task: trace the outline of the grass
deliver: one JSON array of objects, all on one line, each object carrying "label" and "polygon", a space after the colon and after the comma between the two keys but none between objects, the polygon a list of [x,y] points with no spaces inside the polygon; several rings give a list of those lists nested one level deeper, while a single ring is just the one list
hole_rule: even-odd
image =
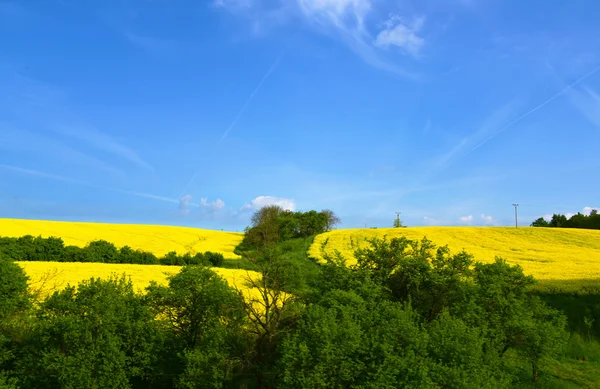
[{"label": "grass", "polygon": [[414,228],[362,229],[337,230],[316,236],[308,255],[322,261],[324,253],[333,254],[335,250],[339,250],[349,263],[353,263],[353,253],[356,248],[369,246],[365,238],[381,238],[386,234],[389,240],[394,237],[405,236],[410,239],[421,239],[425,236],[439,246],[447,244],[454,253],[463,250],[474,255],[476,261],[491,262],[498,255],[511,264],[519,264],[526,274],[530,274],[541,281],[538,288],[545,291],[560,292],[571,292],[583,290],[595,291],[600,287],[600,231],[594,230],[523,227],[518,229],[509,227],[412,227]]},{"label": "grass", "polygon": [[520,389],[531,388],[565,389],[578,388],[595,388],[600,389],[600,344],[595,340],[587,340],[576,334],[572,334],[563,352],[556,359],[543,361],[538,383],[532,383],[531,368],[522,358],[513,351],[509,351],[505,356],[506,367],[516,373],[520,379],[513,386]]},{"label": "grass", "polygon": [[[308,254],[308,250],[311,246],[315,237],[312,236],[304,238],[296,238],[278,243],[276,247],[277,256],[277,261],[282,272],[283,282],[282,290],[295,295],[301,296],[310,290],[311,285],[317,277],[320,271],[319,265]],[[224,262],[223,267],[229,267],[242,268],[252,270],[258,269],[258,265],[244,258],[238,261],[239,265],[234,261]],[[236,247],[236,253],[243,257],[254,258],[254,257],[261,258],[255,249],[245,249],[241,246]]]},{"label": "grass", "polygon": [[92,240],[105,240],[115,244],[118,248],[127,245],[133,248],[151,252],[160,257],[171,251],[175,251],[179,254],[203,252],[208,251],[219,252],[229,259],[240,259],[238,255],[233,252],[235,247],[243,240],[243,233],[227,232],[184,227],[150,225],[73,222],[9,219],[0,218],[0,236],[17,237],[28,235],[47,237],[53,236],[62,238],[66,245],[84,246]]},{"label": "grass", "polygon": [[[167,285],[167,275],[178,273],[181,267],[177,266],[118,264],[88,263],[44,262],[15,262],[22,267],[30,278],[29,285],[33,292],[42,298],[56,290],[60,290],[69,284],[74,286],[84,280],[92,278],[107,278],[113,275],[120,276],[125,273],[131,278],[134,288],[138,293],[142,293],[152,280],[162,285]],[[247,276],[257,279],[261,277],[257,272],[242,270],[218,268],[211,268],[232,286],[237,286],[248,296],[255,296],[256,291],[247,287]]]}]

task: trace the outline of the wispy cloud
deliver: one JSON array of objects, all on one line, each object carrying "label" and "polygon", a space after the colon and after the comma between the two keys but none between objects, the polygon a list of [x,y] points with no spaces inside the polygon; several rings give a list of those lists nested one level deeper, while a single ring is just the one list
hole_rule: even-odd
[{"label": "wispy cloud", "polygon": [[569,84],[553,95],[549,98],[545,100],[531,109],[522,114],[502,127],[498,129],[492,133],[487,137],[470,149],[467,153],[468,154],[482,146],[496,136],[502,132],[513,126],[535,112],[544,107],[556,99],[561,96],[575,86],[594,74],[600,69],[600,65],[591,71],[587,73],[570,84]]},{"label": "wispy cloud", "polygon": [[26,14],[26,10],[20,5],[16,2],[8,1],[0,1],[0,17],[13,19],[24,16]]},{"label": "wispy cloud", "polygon": [[249,203],[247,203],[240,209],[241,211],[250,210],[256,210],[269,205],[277,205],[286,210],[295,211],[296,207],[295,200],[273,196],[258,196]]},{"label": "wispy cloud", "polygon": [[432,123],[430,118],[428,118],[423,127],[422,132],[423,135],[427,135],[428,134],[432,127]]},{"label": "wispy cloud", "polygon": [[219,8],[225,8],[230,10],[241,9],[246,9],[251,7],[254,1],[250,0],[214,0],[212,3],[213,6]]},{"label": "wispy cloud", "polygon": [[600,95],[595,91],[589,87],[585,87],[580,91],[573,88],[568,92],[568,96],[573,105],[587,118],[596,126],[600,129]]},{"label": "wispy cloud", "polygon": [[257,85],[248,97],[236,115],[233,120],[223,133],[216,145],[217,146],[223,141],[225,140],[229,133],[237,123],[240,118],[243,114],[248,106],[254,98],[261,88],[264,83],[269,77],[277,67],[283,58],[285,54],[285,49],[275,60],[263,76]]},{"label": "wispy cloud", "polygon": [[[124,176],[123,171],[106,162],[98,155],[79,147],[72,140],[82,141],[97,150],[114,155],[144,169],[153,170],[152,166],[141,158],[135,151],[110,135],[82,122],[72,110],[67,89],[16,73],[6,80],[7,88],[0,93],[0,99],[12,118],[10,122],[0,123],[0,138],[4,138],[5,147],[11,146],[16,150],[22,150],[68,162],[74,165],[88,167],[109,172],[115,175]],[[53,133],[63,134],[67,138],[56,137]],[[29,128],[36,128],[36,132],[30,131]]]},{"label": "wispy cloud", "polygon": [[587,96],[573,90],[574,87],[600,70],[600,65],[561,89],[550,97],[515,118],[510,120],[523,105],[523,100],[516,98],[494,111],[479,129],[470,135],[461,139],[450,151],[438,158],[435,164],[434,171],[442,170],[450,165],[459,156],[463,157],[468,155],[483,146],[497,136],[544,107],[564,94],[569,93],[576,106],[584,112],[591,120],[600,122],[600,96],[590,89],[586,89]]},{"label": "wispy cloud", "polygon": [[175,43],[166,40],[137,34],[130,31],[125,31],[124,35],[127,40],[131,43],[154,55],[171,55],[175,53],[176,47]]},{"label": "wispy cloud", "polygon": [[119,177],[125,177],[125,173],[121,170],[99,159],[73,148],[66,144],[48,137],[22,129],[16,129],[11,126],[0,123],[0,149],[4,149],[8,151],[21,151],[27,153],[35,154],[36,156],[45,155],[65,162],[106,172]]},{"label": "wispy cloud", "polygon": [[190,213],[190,208],[189,208],[191,200],[192,200],[192,196],[188,194],[183,196],[179,199],[179,204],[178,208],[182,214],[186,215]]},{"label": "wispy cloud", "polygon": [[29,169],[11,165],[0,164],[0,169],[8,170],[20,174],[32,176],[62,182],[98,189],[126,194],[134,196],[152,199],[164,202],[173,203],[177,204],[180,201],[168,197],[141,192],[120,189],[99,185],[65,176],[45,172],[33,169]]},{"label": "wispy cloud", "polygon": [[398,47],[414,57],[418,57],[425,42],[424,38],[417,35],[423,26],[425,19],[424,17],[420,17],[416,18],[409,23],[404,22],[398,15],[393,15],[386,23],[386,28],[379,32],[375,40],[375,44],[380,47],[386,48],[392,46]]},{"label": "wispy cloud", "polygon": [[17,173],[49,179],[56,181],[66,182],[78,185],[90,186],[94,186],[93,184],[63,176],[47,173],[41,171],[14,166],[10,165],[0,164],[0,168],[11,171]]},{"label": "wispy cloud", "polygon": [[401,48],[413,56],[418,54],[426,40],[416,35],[422,26],[422,22],[410,26],[401,22],[399,17],[393,16],[384,23],[384,28],[380,28],[375,38],[371,32],[372,26],[368,23],[368,19],[374,7],[370,0],[297,0],[305,17],[310,23],[315,24],[325,33],[340,39],[366,62],[372,66],[401,76],[413,78],[414,74],[399,66],[393,61],[388,60],[382,55],[381,48],[386,48],[392,45]]},{"label": "wispy cloud", "polygon": [[[273,72],[279,65],[284,56],[287,49],[286,49],[278,56],[263,76],[257,85],[245,101],[228,127],[227,127],[218,141],[214,146],[217,147],[226,139],[230,132],[235,126],[255,96],[260,90],[262,86],[269,77]],[[184,195],[195,180],[200,171],[199,168],[192,176],[182,191],[179,197]]]},{"label": "wispy cloud", "polygon": [[97,149],[118,156],[142,168],[153,170],[152,166],[141,158],[136,152],[127,146],[118,142],[109,135],[100,131],[82,126],[68,126],[62,125],[54,128],[57,132],[85,142]]},{"label": "wispy cloud", "polygon": [[416,78],[415,73],[398,64],[399,57],[394,55],[395,48],[411,57],[418,57],[427,41],[420,34],[424,25],[425,17],[412,15],[408,17],[393,14],[386,19],[382,19],[378,16],[382,12],[374,5],[381,5],[370,0],[300,0],[275,2],[279,8],[273,9],[273,3],[269,3],[245,0],[215,0],[212,5],[237,15],[244,14],[252,16],[253,23],[260,23],[265,14],[274,14],[280,23],[301,20],[318,32],[340,41],[353,51],[368,64],[376,68],[407,78]]}]

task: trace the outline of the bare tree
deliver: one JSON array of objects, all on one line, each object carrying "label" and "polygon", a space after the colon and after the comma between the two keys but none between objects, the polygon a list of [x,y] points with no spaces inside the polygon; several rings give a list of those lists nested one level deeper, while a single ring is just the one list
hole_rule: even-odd
[{"label": "bare tree", "polygon": [[332,229],[341,222],[341,220],[333,211],[328,209],[323,209],[325,210],[320,211],[327,216],[327,220],[326,222],[325,229],[326,231],[330,231]]},{"label": "bare tree", "polygon": [[261,368],[267,365],[272,359],[279,341],[286,332],[290,329],[290,325],[296,321],[297,311],[292,307],[296,301],[296,297],[284,291],[285,285],[283,274],[283,268],[279,265],[271,252],[265,254],[265,258],[260,262],[260,278],[252,277],[248,272],[245,278],[246,285],[258,293],[245,293],[235,285],[236,290],[244,297],[245,311],[250,324],[249,329],[255,340],[254,352],[256,361],[259,366],[255,366],[256,375],[259,388],[265,388],[269,386]]}]

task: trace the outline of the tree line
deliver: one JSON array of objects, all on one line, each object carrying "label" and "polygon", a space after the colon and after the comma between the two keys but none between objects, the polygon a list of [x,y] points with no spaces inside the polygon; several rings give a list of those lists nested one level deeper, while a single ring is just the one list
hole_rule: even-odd
[{"label": "tree line", "polygon": [[436,248],[430,241],[397,238],[370,241],[371,247],[355,251],[357,266],[348,266],[340,255],[327,258],[306,294],[286,295],[277,247],[264,251],[259,261],[261,280],[247,279],[257,292],[256,297],[244,297],[242,291],[232,287],[210,269],[200,265],[185,266],[178,274],[170,276],[167,287],[152,282],[143,296],[134,293],[131,282],[125,278],[92,279],[56,292],[35,305],[27,288],[27,277],[20,267],[8,259],[0,259],[0,388],[343,388],[350,387],[381,388],[514,388],[522,381],[521,373],[505,362],[517,358],[529,372],[529,380],[540,381],[548,361],[555,357],[566,342],[565,317],[527,291],[534,279],[524,275],[520,267],[509,265],[500,259],[490,264],[477,263],[467,252],[451,254],[447,247]]},{"label": "tree line", "polygon": [[71,245],[66,246],[61,238],[55,237],[44,238],[40,236],[36,237],[29,235],[19,237],[0,237],[0,258],[17,261],[45,261],[68,262],[90,262],[124,264],[165,265],[174,265],[179,266],[192,265],[221,266],[224,260],[223,254],[209,251],[201,253],[179,255],[174,250],[159,258],[149,251],[135,250],[128,246],[124,246],[119,249],[112,243],[104,240],[91,241],[83,248]]},{"label": "tree line", "polygon": [[241,250],[244,250],[273,245],[296,238],[306,238],[329,231],[341,221],[332,210],[323,210],[319,212],[313,210],[306,212],[285,210],[281,207],[276,205],[270,205],[261,208],[252,215],[251,220],[251,225],[246,228],[244,238],[241,244]]},{"label": "tree line", "polygon": [[593,209],[589,215],[585,215],[579,212],[568,219],[564,214],[553,214],[553,215],[550,221],[546,221],[543,217],[537,219],[530,225],[534,227],[544,227],[567,228],[597,229],[600,229],[600,215],[596,209]]},{"label": "tree line", "polygon": [[[484,265],[466,252],[451,253],[447,246],[437,247],[429,239],[386,238],[369,240],[367,247],[354,251],[355,266],[337,252],[320,264],[307,257],[303,237],[287,240],[268,234],[257,234],[249,259],[256,265],[260,278],[247,277],[245,285],[230,285],[203,264],[185,266],[163,286],[152,282],[143,295],[136,294],[128,278],[91,279],[58,291],[39,301],[28,290],[26,273],[8,257],[0,257],[0,389],[59,388],[367,388],[515,388],[555,384],[556,367],[565,356],[586,360],[594,358],[582,338],[568,333],[565,314],[546,305],[530,288],[536,281],[500,258]],[[268,213],[258,211],[251,227],[280,228],[278,218],[264,217]]]}]

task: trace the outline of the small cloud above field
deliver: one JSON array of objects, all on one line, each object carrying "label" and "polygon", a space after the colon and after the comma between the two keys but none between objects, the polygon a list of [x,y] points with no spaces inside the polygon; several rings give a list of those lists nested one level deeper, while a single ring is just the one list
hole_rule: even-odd
[{"label": "small cloud above field", "polygon": [[213,202],[209,202],[207,198],[201,198],[199,203],[192,203],[192,196],[188,194],[183,196],[179,200],[179,211],[184,215],[190,214],[190,208],[200,208],[204,211],[210,211],[215,212],[221,210],[225,207],[225,202],[218,198]]},{"label": "small cloud above field", "polygon": [[249,203],[244,204],[241,209],[241,211],[248,210],[256,210],[269,205],[277,205],[286,210],[295,211],[296,207],[295,200],[291,199],[284,198],[272,196],[258,196],[253,200]]},{"label": "small cloud above field", "polygon": [[463,216],[459,219],[461,223],[471,223],[473,220],[473,216],[471,215],[467,215],[469,216]]},{"label": "small cloud above field", "polygon": [[497,221],[490,215],[481,214],[481,220],[484,225],[493,225],[497,224]]},{"label": "small cloud above field", "polygon": [[200,202],[200,206],[208,208],[214,210],[219,210],[224,208],[225,204],[223,200],[217,198],[214,202],[208,202],[207,198],[201,198]]},{"label": "small cloud above field", "polygon": [[179,205],[178,207],[181,213],[185,215],[189,214],[190,212],[189,206],[192,198],[192,196],[188,194],[189,195],[182,196],[179,200]]}]

